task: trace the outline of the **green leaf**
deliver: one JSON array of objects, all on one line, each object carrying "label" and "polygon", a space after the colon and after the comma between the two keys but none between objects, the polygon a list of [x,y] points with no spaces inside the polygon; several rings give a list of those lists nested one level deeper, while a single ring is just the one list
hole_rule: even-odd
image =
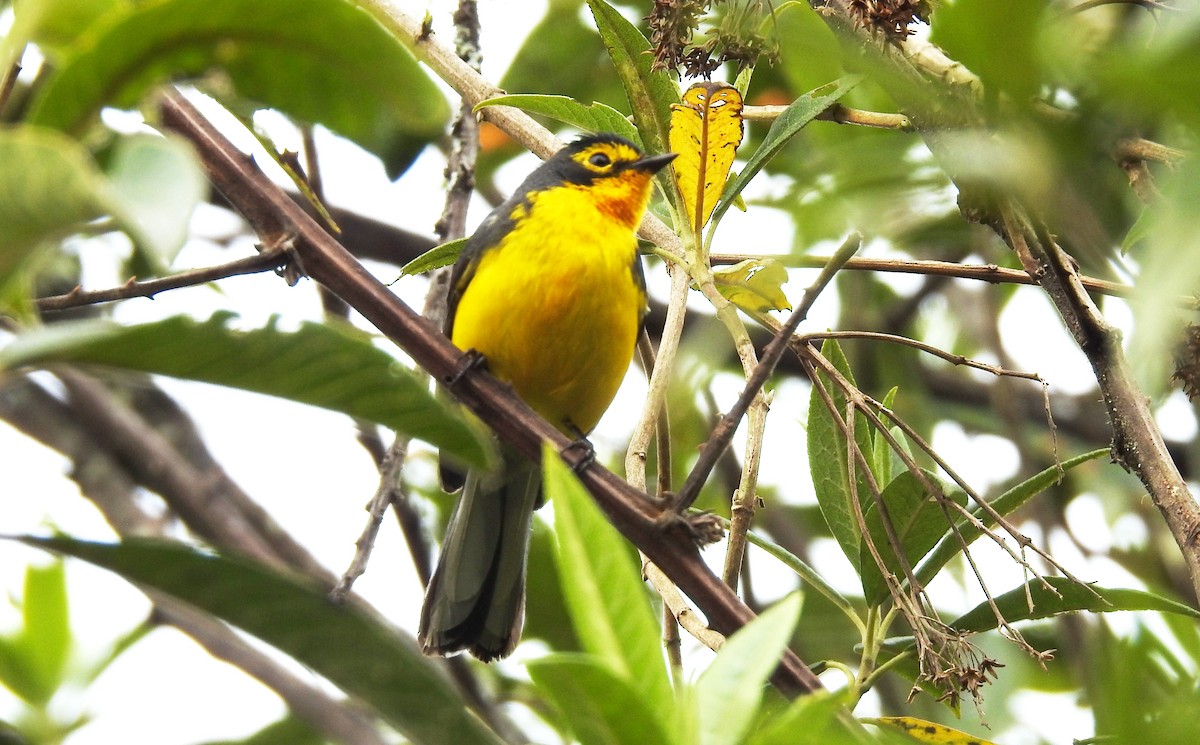
[{"label": "green leaf", "polygon": [[641,745],[645,743],[668,744],[672,742],[643,691],[634,686],[626,677],[619,675],[607,664],[593,656],[578,654],[556,654],[528,662],[527,668],[534,683],[564,715],[576,739],[583,745]]},{"label": "green leaf", "polygon": [[801,595],[794,593],[777,603],[729,637],[711,665],[702,673],[696,684],[696,698],[700,745],[734,745],[740,742],[758,716],[764,688],[771,674],[775,670],[799,619],[801,607]]},{"label": "green leaf", "polygon": [[[1200,611],[1186,605],[1153,593],[1134,589],[1113,589],[1081,584],[1062,577],[1047,577],[1047,581],[1059,595],[1044,587],[1037,579],[995,598],[996,605],[1008,622],[1046,618],[1058,614],[1084,610],[1094,612],[1133,611],[1158,611],[1200,619]],[[951,626],[962,631],[981,632],[996,629],[997,621],[991,608],[986,601],[952,622]],[[1027,602],[1027,589],[1034,602],[1031,610]]]},{"label": "green leaf", "polygon": [[485,100],[475,106],[475,111],[488,106],[502,105],[515,107],[532,114],[544,115],[588,132],[611,132],[630,140],[640,147],[642,143],[637,130],[624,114],[605,104],[597,102],[586,105],[566,96],[531,94],[512,94],[499,96]]},{"label": "green leaf", "polygon": [[[1042,0],[1009,0],[1001,4],[990,0],[958,0],[939,7],[932,37],[952,57],[980,76],[985,86],[996,92],[1006,91],[1018,105],[1035,98],[1041,83],[1039,32],[1047,26],[1046,5]],[[1002,28],[1006,33],[997,35],[994,30]]]},{"label": "green leaf", "polygon": [[651,45],[640,31],[604,0],[587,0],[601,37],[625,88],[635,123],[648,152],[655,153],[667,152],[670,105],[679,102],[679,90],[666,71],[652,71]]},{"label": "green leaf", "polygon": [[851,733],[847,725],[838,716],[845,711],[845,693],[818,692],[814,694],[799,697],[781,712],[758,727],[747,740],[747,745],[859,745],[870,740]]},{"label": "green leaf", "polygon": [[751,156],[737,177],[728,184],[710,220],[710,224],[718,222],[752,178],[805,126],[859,83],[861,76],[853,75],[844,77],[802,95],[786,108],[773,123],[760,146]]},{"label": "green leaf", "polygon": [[406,264],[401,270],[401,277],[420,274],[453,264],[461,253],[469,238],[459,238],[436,246]]},{"label": "green leaf", "polygon": [[290,715],[282,719],[268,725],[246,738],[235,741],[214,741],[203,745],[324,745],[328,741],[307,724],[294,716]]},{"label": "green leaf", "polygon": [[190,217],[199,203],[206,197],[208,190],[207,178],[191,146],[181,139],[144,134],[121,138],[117,143],[106,171],[111,183],[113,209],[129,227],[133,237],[140,247],[149,251],[152,260],[164,268],[170,264],[188,237]]},{"label": "green leaf", "polygon": [[427,141],[440,137],[450,113],[448,103],[403,43],[350,0],[258,0],[250,13],[242,0],[165,0],[142,4],[125,14],[107,16],[87,37],[90,43],[66,56],[41,91],[30,114],[30,121],[76,133],[89,124],[103,106],[133,107],[158,83],[171,78],[203,75],[213,69],[223,69],[239,96],[285,112],[307,122],[323,124],[382,157],[393,175],[411,161]]},{"label": "green leaf", "polygon": [[385,425],[445,449],[470,464],[486,465],[490,449],[487,437],[470,425],[453,406],[440,401],[429,392],[426,382],[373,344],[364,333],[309,323],[290,333],[270,327],[243,332],[228,327],[228,316],[218,315],[202,323],[183,317],[126,327],[107,321],[68,322],[23,334],[0,352],[0,369],[63,362],[91,363],[200,381],[272,395],[336,411]]},{"label": "green leaf", "polygon": [[87,150],[75,141],[57,132],[35,127],[19,126],[0,130],[0,205],[0,284],[5,283],[39,243],[74,231],[84,223],[108,213],[109,205],[107,188],[103,177]]},{"label": "green leaf", "polygon": [[730,266],[714,268],[713,273],[718,291],[729,301],[750,313],[765,313],[772,310],[790,310],[792,307],[781,287],[788,279],[786,268],[778,260],[767,258],[763,259],[747,259]]},{"label": "green leaf", "polygon": [[[814,387],[810,398],[807,428],[807,449],[815,493],[823,515],[833,535],[852,564],[858,566],[860,551],[860,535],[854,509],[854,495],[849,478],[847,442],[843,431]],[[854,382],[847,360],[835,340],[829,339],[822,344],[821,353],[850,383]],[[868,457],[873,451],[872,437],[866,418],[856,412],[854,433],[857,445]],[[846,398],[827,375],[818,373],[819,378],[824,384],[839,415],[846,417]],[[862,465],[856,461],[857,492],[861,505],[870,501],[870,492],[861,473]]]},{"label": "green leaf", "polygon": [[66,539],[25,537],[22,542],[50,551],[71,555],[114,572],[132,582],[159,590],[205,611],[270,644],[376,710],[388,722],[416,742],[438,745],[477,744],[498,745],[502,741],[473,715],[440,669],[417,649],[415,643],[361,610],[329,603],[327,588],[263,568],[245,560],[206,554],[178,544],[132,538],[116,545]]},{"label": "green leaf", "polygon": [[[130,7],[128,0],[21,0],[14,4],[14,24],[10,32],[12,42],[19,44],[30,42],[36,43],[41,51],[53,56],[72,44],[76,43],[81,35],[107,13],[124,11]],[[0,52],[0,58],[6,65],[12,62],[7,54]],[[0,50],[2,48],[7,39],[0,41]]]},{"label": "green leaf", "polygon": [[547,446],[543,454],[545,493],[554,505],[555,528],[559,544],[559,566],[563,594],[578,636],[585,650],[600,658],[617,674],[630,681],[657,711],[670,711],[674,700],[673,691],[667,676],[657,618],[651,607],[640,569],[628,544],[608,522],[578,480],[553,449]]},{"label": "green leaf", "polygon": [[64,565],[60,560],[44,566],[29,566],[26,571],[22,606],[24,627],[20,639],[31,665],[31,671],[46,695],[43,701],[47,701],[60,686],[72,645]]},{"label": "green leaf", "polygon": [[[1008,490],[990,503],[992,508],[1002,517],[1007,516],[1038,494],[1058,482],[1062,474],[1088,461],[1110,454],[1110,450],[1105,448],[1091,451],[1069,459],[1061,464],[1061,471],[1056,465],[1048,468]],[[961,540],[954,533],[945,536],[916,570],[915,575],[922,584],[928,584],[942,567],[961,551],[963,545],[969,545],[983,533],[964,519],[958,523]],[[996,521],[977,509],[973,513],[988,529],[996,525]]]},{"label": "green leaf", "polygon": [[[950,523],[945,512],[933,495],[928,494],[917,477],[906,470],[884,488],[880,501],[885,505],[894,531],[901,544],[900,550],[912,570],[949,530]],[[889,541],[882,514],[872,499],[863,511],[870,538],[883,559],[888,571],[904,582],[905,577],[896,549]],[[860,571],[865,599],[869,605],[879,605],[890,596],[883,576],[864,542],[861,548]],[[941,492],[949,499],[965,507],[967,495],[960,491],[951,492],[943,487]],[[940,483],[934,474],[925,471],[925,477],[935,484]],[[949,519],[954,520],[959,513],[951,510]]]},{"label": "green leaf", "polygon": [[[877,483],[881,485],[890,484],[894,476],[895,455],[892,450],[892,446],[888,439],[881,435],[876,435],[872,454],[871,467]],[[893,386],[887,393],[881,403],[885,409],[893,409],[895,399],[898,393],[898,387]],[[898,427],[892,427],[889,431],[896,440],[903,445],[907,444],[905,437]]]}]

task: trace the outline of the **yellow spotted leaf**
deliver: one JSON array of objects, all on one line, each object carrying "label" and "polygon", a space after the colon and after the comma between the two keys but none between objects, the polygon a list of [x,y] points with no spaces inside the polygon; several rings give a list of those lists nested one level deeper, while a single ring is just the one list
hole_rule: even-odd
[{"label": "yellow spotted leaf", "polygon": [[726,299],[743,309],[753,313],[764,313],[771,310],[790,310],[792,307],[783,291],[782,286],[788,278],[786,268],[779,262],[773,259],[747,259],[731,266],[715,268],[713,273],[717,288]]},{"label": "yellow spotted leaf", "polygon": [[883,717],[862,720],[869,723],[898,730],[903,732],[918,742],[934,745],[996,745],[992,742],[940,724],[913,717]]},{"label": "yellow spotted leaf", "polygon": [[681,103],[672,105],[669,136],[670,149],[678,154],[673,164],[676,179],[695,233],[699,234],[711,215],[723,191],[743,134],[742,116],[743,100],[738,90],[724,83],[704,82],[692,86],[683,95]]}]

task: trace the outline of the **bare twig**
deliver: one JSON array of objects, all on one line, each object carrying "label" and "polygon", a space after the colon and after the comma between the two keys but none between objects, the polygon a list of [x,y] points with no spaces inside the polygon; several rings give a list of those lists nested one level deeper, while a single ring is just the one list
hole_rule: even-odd
[{"label": "bare twig", "polygon": [[[848,107],[836,102],[815,117],[819,120],[847,124],[909,132],[914,130],[912,123],[902,114],[869,111]],[[774,121],[788,106],[773,105],[771,106],[744,106],[743,111],[743,118],[748,121]]]},{"label": "bare twig", "polygon": [[285,245],[268,249],[256,255],[216,266],[192,270],[156,279],[139,282],[132,279],[119,287],[93,291],[86,291],[78,287],[67,294],[36,299],[36,307],[43,311],[54,311],[137,297],[151,298],[160,292],[198,285],[229,277],[275,270],[288,262],[288,253]]}]

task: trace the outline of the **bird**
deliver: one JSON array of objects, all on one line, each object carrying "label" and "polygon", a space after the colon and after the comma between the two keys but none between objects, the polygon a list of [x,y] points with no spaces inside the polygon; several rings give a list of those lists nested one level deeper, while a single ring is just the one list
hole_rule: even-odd
[{"label": "bird", "polygon": [[[648,155],[630,141],[609,132],[579,137],[534,169],[508,200],[496,207],[468,240],[451,271],[446,333],[456,346],[481,357],[491,374],[506,382],[535,411],[569,437],[582,440],[608,408],[629,368],[647,308],[645,281],[635,235],[649,204],[653,176],[675,157],[674,153]],[[510,445],[500,444],[496,468],[468,468],[464,478],[442,463],[443,483],[461,482],[462,491],[447,526],[438,563],[427,586],[417,639],[426,654],[444,656],[465,651],[485,662],[509,656],[519,640],[524,618],[526,565],[533,513],[542,503],[540,468]]]}]

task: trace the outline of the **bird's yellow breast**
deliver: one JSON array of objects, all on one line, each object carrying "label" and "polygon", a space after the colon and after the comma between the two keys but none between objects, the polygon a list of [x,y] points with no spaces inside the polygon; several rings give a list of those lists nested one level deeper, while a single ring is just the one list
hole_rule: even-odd
[{"label": "bird's yellow breast", "polygon": [[510,382],[530,406],[565,433],[586,432],[594,427],[616,393],[630,364],[646,301],[639,274],[635,274],[636,242],[634,231],[648,198],[648,183],[612,193],[634,203],[599,199],[594,187],[564,185],[529,195],[529,209],[517,208],[514,227],[496,245],[484,251],[457,304],[451,338],[461,349],[474,349],[484,355],[493,374]]}]

